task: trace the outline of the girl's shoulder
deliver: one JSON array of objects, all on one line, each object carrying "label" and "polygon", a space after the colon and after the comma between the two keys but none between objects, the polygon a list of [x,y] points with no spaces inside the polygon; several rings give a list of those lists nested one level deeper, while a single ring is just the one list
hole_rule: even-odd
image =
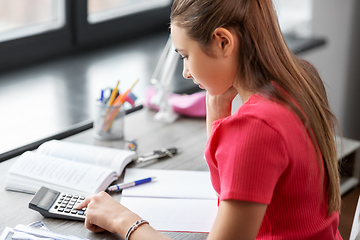
[{"label": "girl's shoulder", "polygon": [[302,128],[302,123],[296,114],[289,107],[279,103],[266,98],[259,94],[251,95],[247,102],[246,102],[232,115],[218,124],[225,124],[223,125],[242,124],[243,122],[256,121],[260,121],[272,128],[285,133],[288,129],[293,130],[293,128],[298,127]]},{"label": "girl's shoulder", "polygon": [[274,118],[278,119],[280,117],[292,116],[294,114],[291,109],[283,104],[273,101],[259,94],[255,94],[251,95],[247,102],[246,102],[235,112],[234,116],[240,117],[245,116],[251,116],[259,118],[269,119]]}]

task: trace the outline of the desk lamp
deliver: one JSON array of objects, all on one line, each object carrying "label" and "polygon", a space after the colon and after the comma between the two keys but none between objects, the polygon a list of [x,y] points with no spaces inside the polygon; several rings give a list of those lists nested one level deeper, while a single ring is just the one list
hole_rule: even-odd
[{"label": "desk lamp", "polygon": [[178,118],[178,114],[175,113],[172,106],[169,102],[170,90],[170,83],[174,75],[179,57],[175,50],[173,43],[170,36],[164,48],[154,72],[154,73],[150,81],[150,83],[154,84],[156,88],[156,93],[150,100],[151,104],[159,106],[159,111],[155,114],[154,118],[159,121],[167,123],[172,123]]}]

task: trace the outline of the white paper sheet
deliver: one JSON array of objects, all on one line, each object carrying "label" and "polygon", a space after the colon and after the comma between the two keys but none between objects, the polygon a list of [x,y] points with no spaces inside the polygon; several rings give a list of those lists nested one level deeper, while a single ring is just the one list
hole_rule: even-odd
[{"label": "white paper sheet", "polygon": [[206,171],[194,171],[172,170],[142,169],[128,168],[130,169],[126,169],[124,183],[149,177],[156,177],[155,181],[123,190],[122,195],[125,196],[136,196],[157,197],[180,198],[210,199],[217,199],[217,195],[212,186],[210,180],[210,173]]},{"label": "white paper sheet", "polygon": [[178,231],[201,232],[210,232],[210,231],[215,219],[217,211],[217,200],[213,199],[180,199],[158,198],[122,197],[121,202],[123,205],[137,213],[141,217],[149,222],[151,226],[157,230],[164,231]]},{"label": "white paper sheet", "polygon": [[144,219],[148,220],[151,226],[158,230],[167,231],[209,232],[215,220],[218,207],[216,194],[211,185],[209,172],[193,171],[165,170],[143,169],[126,169],[124,182],[133,181],[148,177],[156,177],[156,181],[129,188],[123,190],[121,203]]}]

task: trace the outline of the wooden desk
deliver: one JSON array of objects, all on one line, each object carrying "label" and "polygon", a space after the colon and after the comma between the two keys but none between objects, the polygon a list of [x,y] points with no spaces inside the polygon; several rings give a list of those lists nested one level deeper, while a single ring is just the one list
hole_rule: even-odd
[{"label": "wooden desk", "polygon": [[[169,124],[158,122],[153,119],[154,112],[144,109],[137,112],[130,114],[125,117],[125,135],[127,139],[136,139],[138,142],[138,150],[139,154],[144,154],[158,149],[172,147],[178,147],[179,153],[172,158],[139,165],[132,164],[128,167],[163,169],[194,170],[207,171],[208,168],[203,156],[206,139],[206,130],[205,119],[183,118],[178,119],[175,123]],[[41,220],[46,224],[51,231],[65,234],[69,234],[91,239],[122,239],[119,235],[108,233],[95,234],[86,229],[81,222],[59,220],[43,218],[40,214],[32,210],[28,209],[28,204],[33,195],[8,191],[4,190],[7,172],[16,159],[16,158],[0,163],[0,204],[1,208],[0,233],[7,226],[14,228],[18,224],[22,224],[27,225],[33,222]],[[65,141],[78,142],[89,144],[118,148],[122,148],[126,145],[124,141],[118,141],[106,142],[95,140],[92,136],[92,129],[90,129],[63,140]],[[175,239],[206,239],[207,234],[199,233],[180,233],[168,232],[164,234]],[[120,200],[122,194],[112,194],[115,199]]]},{"label": "wooden desk", "polygon": [[[169,124],[158,122],[153,119],[154,112],[146,109],[143,109],[125,116],[125,133],[126,139],[136,139],[138,142],[138,151],[140,155],[162,148],[177,147],[180,152],[172,158],[164,160],[155,161],[151,163],[137,164],[132,164],[128,167],[166,169],[208,171],[207,165],[204,159],[204,148],[207,141],[205,119],[183,118],[178,119],[175,123]],[[32,210],[28,209],[28,204],[33,195],[6,191],[4,190],[7,172],[16,159],[16,157],[7,161],[0,163],[0,205],[1,209],[0,232],[2,232],[6,226],[14,227],[18,224],[22,224],[26,225],[33,222],[41,220],[49,227],[51,231],[65,234],[69,234],[91,239],[121,239],[120,236],[106,232],[106,233],[95,234],[86,229],[82,222],[77,222],[43,218],[40,214]],[[342,185],[346,182],[351,184],[350,188],[346,187],[345,192],[355,185],[353,177],[358,181],[359,166],[358,154],[357,153],[360,145],[358,141],[344,139],[343,156],[346,156],[346,164],[354,160],[354,167],[350,168],[352,176],[348,179],[342,176]],[[78,142],[93,145],[103,146],[117,148],[124,148],[126,143],[123,141],[114,141],[108,142],[96,140],[92,136],[92,129],[90,129],[69,137],[63,141]],[[178,233],[168,232],[164,234],[176,239],[206,239],[207,234],[195,233]],[[121,197],[119,193],[112,196],[119,201]]]}]

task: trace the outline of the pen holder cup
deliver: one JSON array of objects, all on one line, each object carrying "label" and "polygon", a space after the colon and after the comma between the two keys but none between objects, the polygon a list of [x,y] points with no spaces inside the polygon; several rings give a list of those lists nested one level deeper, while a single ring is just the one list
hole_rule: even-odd
[{"label": "pen holder cup", "polygon": [[124,122],[125,110],[123,106],[110,106],[97,102],[95,106],[94,117],[93,133],[93,137],[99,140],[124,140]]}]

